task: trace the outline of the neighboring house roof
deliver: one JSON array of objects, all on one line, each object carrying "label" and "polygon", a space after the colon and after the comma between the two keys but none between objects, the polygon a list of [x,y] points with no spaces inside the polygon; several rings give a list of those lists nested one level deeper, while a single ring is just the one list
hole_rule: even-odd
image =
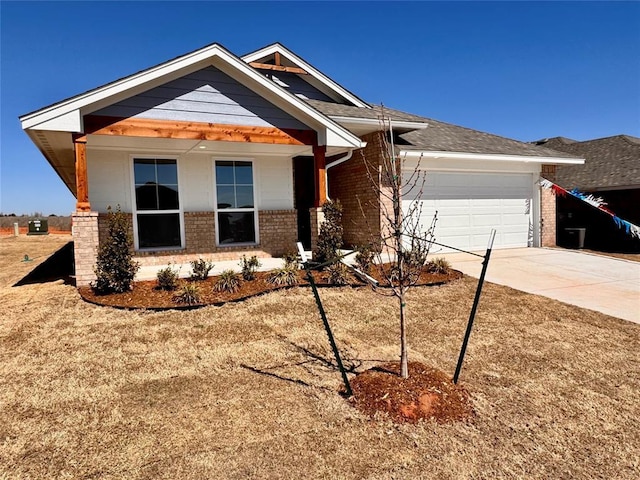
[{"label": "neighboring house roof", "polygon": [[540,148],[551,148],[586,158],[585,165],[568,167],[559,166],[556,171],[556,183],[565,188],[570,189],[577,188],[584,191],[591,191],[628,188],[640,188],[640,138],[627,135],[618,135],[602,138],[579,142],[561,137],[556,137],[533,142]]},{"label": "neighboring house roof", "polygon": [[536,146],[526,143],[412,114],[381,106],[367,109],[313,100],[306,100],[310,105],[339,122],[347,118],[374,119],[380,119],[382,115],[390,118],[392,122],[407,122],[420,123],[428,127],[398,134],[400,141],[397,146],[403,151],[424,151],[477,154],[542,157],[552,159],[577,159],[579,156]]}]

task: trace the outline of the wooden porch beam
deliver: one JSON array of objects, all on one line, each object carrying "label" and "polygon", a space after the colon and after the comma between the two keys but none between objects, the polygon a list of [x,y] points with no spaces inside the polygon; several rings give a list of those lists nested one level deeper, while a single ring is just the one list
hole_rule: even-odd
[{"label": "wooden porch beam", "polygon": [[258,69],[279,71],[300,74],[304,75],[308,75],[308,72],[302,68],[278,65],[267,64],[255,62],[250,62],[249,65],[254,68]]},{"label": "wooden porch beam", "polygon": [[88,180],[86,156],[86,137],[82,136],[75,136],[73,140],[74,141],[75,163],[76,189],[76,211],[86,212],[91,210],[88,193]]},{"label": "wooden porch beam", "polygon": [[321,207],[327,200],[327,185],[326,162],[326,146],[322,145],[322,146],[314,144],[313,148],[314,164],[315,207]]},{"label": "wooden porch beam", "polygon": [[260,127],[192,122],[110,117],[89,115],[84,118],[85,134],[119,136],[219,141],[292,145],[312,145],[317,134],[312,130],[282,129],[274,127]]}]

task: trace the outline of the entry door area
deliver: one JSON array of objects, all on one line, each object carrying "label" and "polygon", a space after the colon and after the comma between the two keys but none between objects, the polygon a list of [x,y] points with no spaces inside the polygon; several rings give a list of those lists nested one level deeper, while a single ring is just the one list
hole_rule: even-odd
[{"label": "entry door area", "polygon": [[533,175],[529,173],[470,173],[427,171],[425,184],[421,195],[403,199],[403,208],[406,213],[412,200],[416,199],[421,202],[421,223],[425,228],[430,225],[434,213],[438,211],[438,219],[435,233],[437,242],[465,250],[486,250],[491,229],[495,228],[497,232],[493,248],[508,248],[533,246],[533,217],[532,212],[533,190]]}]

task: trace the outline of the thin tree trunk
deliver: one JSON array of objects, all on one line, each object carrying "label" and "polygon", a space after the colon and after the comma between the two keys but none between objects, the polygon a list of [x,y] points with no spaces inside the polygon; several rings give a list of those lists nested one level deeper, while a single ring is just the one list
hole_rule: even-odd
[{"label": "thin tree trunk", "polygon": [[400,306],[400,338],[401,346],[400,365],[401,367],[400,374],[402,378],[408,378],[408,362],[407,343],[406,334],[405,313],[404,292],[398,297]]}]

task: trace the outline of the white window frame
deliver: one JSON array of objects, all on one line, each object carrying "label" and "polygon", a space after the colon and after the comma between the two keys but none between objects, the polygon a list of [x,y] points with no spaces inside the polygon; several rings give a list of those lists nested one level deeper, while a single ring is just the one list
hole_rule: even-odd
[{"label": "white window frame", "polygon": [[[131,200],[133,218],[134,246],[135,251],[144,252],[184,250],[185,246],[184,211],[183,201],[181,193],[183,188],[181,181],[179,156],[170,155],[132,154],[129,155],[130,160],[131,190]],[[138,211],[135,187],[135,159],[151,159],[172,160],[176,160],[176,170],[178,185],[178,198],[179,208],[170,210],[142,210]],[[139,244],[138,227],[138,215],[165,214],[168,213],[179,213],[179,218],[180,238],[181,242],[180,246],[162,247],[140,248]]]},{"label": "white window frame", "polygon": [[[231,248],[249,246],[257,246],[260,242],[260,238],[258,214],[258,199],[257,176],[256,162],[254,158],[220,157],[215,157],[212,159],[213,181],[213,202],[215,222],[215,239],[217,248]],[[218,209],[217,192],[216,161],[250,162],[252,166],[253,198],[254,208],[226,209]],[[221,244],[219,237],[220,232],[218,218],[220,212],[254,212],[254,220],[255,242],[248,242],[228,244]]]}]

